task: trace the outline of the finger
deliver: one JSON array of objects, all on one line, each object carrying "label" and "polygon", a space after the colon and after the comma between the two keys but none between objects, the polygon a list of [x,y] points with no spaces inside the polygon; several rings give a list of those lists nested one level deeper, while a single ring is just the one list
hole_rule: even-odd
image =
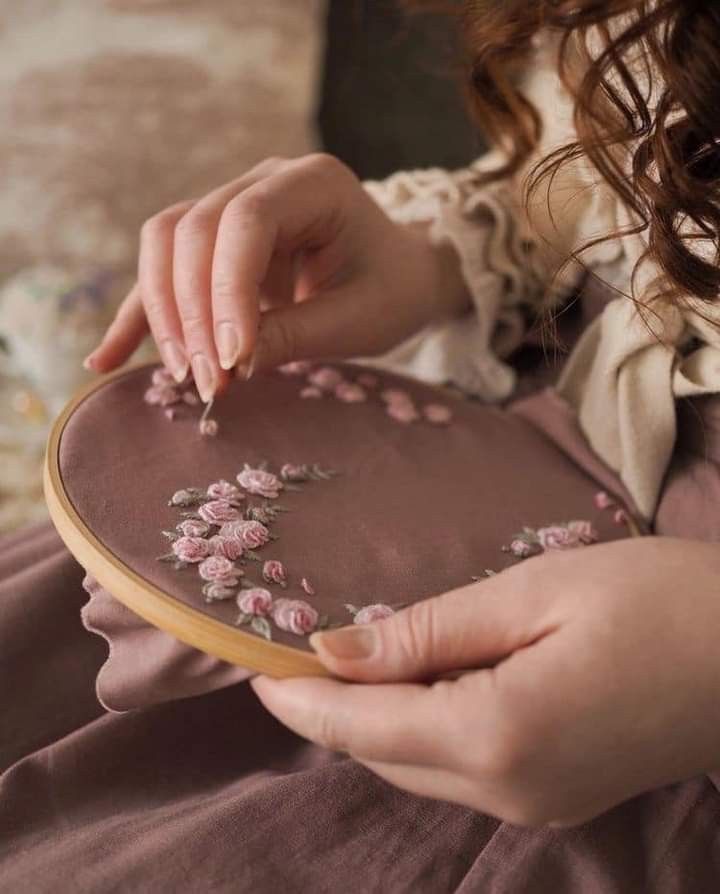
[{"label": "finger", "polygon": [[428,679],[449,671],[492,666],[516,651],[538,641],[558,627],[559,619],[553,612],[553,602],[546,594],[527,591],[528,574],[514,575],[512,569],[484,581],[414,604],[390,617],[373,623],[313,634],[310,641],[324,665],[336,675],[364,682],[386,682]]},{"label": "finger", "polygon": [[334,680],[315,678],[300,678],[277,680],[262,676],[252,679],[251,685],[267,709],[283,723],[298,734],[332,750],[348,752],[359,758],[382,761],[427,764],[446,764],[454,751],[450,746],[454,721],[450,710],[455,701],[445,696],[447,684],[430,688],[416,685],[370,686],[351,685]]},{"label": "finger", "polygon": [[84,361],[85,367],[99,373],[110,371],[125,362],[138,346],[147,333],[148,327],[138,287],[136,284],[119,307],[114,319],[105,334],[100,344]]},{"label": "finger", "polygon": [[[225,331],[216,345],[213,329],[212,294],[212,271],[219,224],[228,203],[263,177],[279,162],[268,160],[240,178],[215,190],[194,205],[177,222],[174,232],[174,251],[172,273],[174,292],[186,349],[201,398],[207,402],[225,378],[222,369],[231,369],[238,360],[238,347],[230,343]],[[237,302],[237,296],[229,295],[228,300]],[[222,367],[219,361],[222,353]]]},{"label": "finger", "polygon": [[177,223],[192,206],[194,202],[183,202],[175,205],[149,219],[143,227],[141,233],[138,269],[140,290],[147,320],[163,362],[178,382],[183,381],[187,375],[189,366],[184,346],[184,338],[176,303],[173,279],[174,232]]}]

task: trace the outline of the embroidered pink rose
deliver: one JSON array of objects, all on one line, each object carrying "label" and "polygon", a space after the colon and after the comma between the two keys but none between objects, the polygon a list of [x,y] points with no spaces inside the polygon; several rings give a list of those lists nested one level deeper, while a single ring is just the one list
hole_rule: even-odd
[{"label": "embroidered pink rose", "polygon": [[240,611],[248,615],[258,616],[265,616],[269,614],[273,606],[273,598],[271,593],[267,589],[259,587],[254,587],[242,590],[238,593],[236,601]]},{"label": "embroidered pink rose", "polygon": [[444,425],[449,424],[452,419],[452,412],[449,407],[441,404],[429,404],[423,407],[423,414],[427,421],[437,425]]},{"label": "embroidered pink rose", "polygon": [[380,603],[368,605],[362,608],[354,615],[353,624],[366,624],[389,617],[395,613],[391,607],[385,604]]},{"label": "embroidered pink rose", "polygon": [[211,582],[222,582],[227,584],[231,581],[235,581],[240,574],[240,570],[227,558],[220,556],[210,556],[201,562],[198,567],[199,574],[205,580]]},{"label": "embroidered pink rose", "polygon": [[367,401],[367,393],[363,387],[352,382],[342,381],[335,387],[334,392],[335,397],[339,400],[346,403],[357,403]]},{"label": "embroidered pink rose", "polygon": [[209,524],[218,525],[239,519],[240,515],[239,511],[226,500],[222,499],[206,502],[198,508],[198,515]]},{"label": "embroidered pink rose", "polygon": [[207,496],[214,500],[224,500],[232,504],[238,503],[246,498],[238,487],[222,479],[211,484],[207,489]]},{"label": "embroidered pink rose", "polygon": [[417,411],[412,403],[396,402],[387,404],[386,410],[387,414],[396,421],[406,425],[416,421],[420,418]]},{"label": "embroidered pink rose", "polygon": [[600,538],[592,523],[586,520],[575,520],[568,523],[568,527],[573,533],[577,535],[581,542],[585,544],[590,544],[596,542]]},{"label": "embroidered pink rose", "polygon": [[160,387],[174,387],[176,383],[171,373],[164,367],[159,367],[153,370],[151,377],[152,385]]},{"label": "embroidered pink rose", "polygon": [[287,583],[287,578],[285,568],[282,562],[275,560],[269,560],[264,563],[262,573],[263,578],[266,582],[278,584],[284,588]]},{"label": "embroidered pink rose", "polygon": [[272,608],[272,617],[276,625],[282,630],[299,635],[307,635],[316,629],[319,618],[318,612],[304,600],[290,599],[281,598],[276,600]]},{"label": "embroidered pink rose", "polygon": [[172,551],[178,560],[187,563],[195,563],[202,562],[210,553],[210,547],[207,540],[200,537],[190,536],[183,536],[174,541],[171,546]]},{"label": "embroidered pink rose", "polygon": [[538,541],[544,550],[559,550],[575,548],[582,544],[579,534],[566,526],[558,525],[553,525],[548,527],[538,528],[537,533]]},{"label": "embroidered pink rose", "polygon": [[255,520],[237,520],[223,525],[220,529],[221,536],[237,540],[247,549],[255,549],[261,547],[269,541],[270,537],[270,533],[267,527],[259,521]]},{"label": "embroidered pink rose", "polygon": [[278,498],[279,492],[283,489],[283,484],[276,475],[265,470],[251,467],[246,463],[243,471],[237,475],[237,480],[241,487],[250,493],[270,499]]},{"label": "embroidered pink rose", "polygon": [[209,525],[204,521],[196,519],[187,519],[177,525],[177,530],[187,537],[203,537],[209,532]]},{"label": "embroidered pink rose", "polygon": [[300,397],[303,399],[319,399],[323,397],[323,393],[321,389],[311,385],[303,387],[300,392]]},{"label": "embroidered pink rose", "polygon": [[202,419],[199,424],[199,431],[202,437],[215,437],[219,431],[219,427],[217,421],[213,419]]},{"label": "embroidered pink rose", "polygon": [[525,540],[517,538],[510,543],[509,552],[514,556],[518,558],[526,558],[530,556],[535,552],[537,552],[537,548],[532,545]]},{"label": "embroidered pink rose", "polygon": [[380,395],[381,399],[388,404],[403,403],[412,405],[412,399],[409,393],[403,390],[391,388],[382,391]]},{"label": "embroidered pink rose", "polygon": [[225,537],[221,535],[215,535],[208,540],[211,555],[225,557],[231,561],[235,561],[241,557],[243,553],[243,546],[241,542],[233,538]]},{"label": "embroidered pink rose", "polygon": [[605,510],[615,506],[615,502],[606,491],[599,491],[595,494],[593,499],[595,507],[600,510]]},{"label": "embroidered pink rose", "polygon": [[367,389],[375,389],[379,384],[379,377],[371,373],[363,373],[358,375],[356,379],[357,383]]},{"label": "embroidered pink rose", "polygon": [[144,401],[151,405],[156,405],[166,407],[178,402],[180,398],[176,390],[172,386],[158,385],[154,385],[147,389],[144,395]]},{"label": "embroidered pink rose", "polygon": [[321,367],[309,374],[307,380],[309,384],[317,387],[324,391],[333,391],[344,379],[343,375],[338,371],[330,367]]},{"label": "embroidered pink rose", "polygon": [[292,361],[279,367],[279,371],[285,375],[294,376],[304,375],[309,372],[312,367],[311,362],[302,360],[298,361]]}]

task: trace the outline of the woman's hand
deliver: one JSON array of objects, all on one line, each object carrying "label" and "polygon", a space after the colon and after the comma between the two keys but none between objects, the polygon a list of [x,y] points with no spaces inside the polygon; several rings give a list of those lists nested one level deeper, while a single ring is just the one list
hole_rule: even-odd
[{"label": "woman's hand", "polygon": [[460,275],[458,260],[450,247],[433,247],[421,229],[394,224],[367,194],[352,172],[332,156],[317,154],[291,161],[271,158],[240,178],[197,201],[182,202],[148,219],[141,232],[138,280],[100,345],[85,361],[95,371],[106,371],[122,363],[136,348],[150,327],[164,363],[180,381],[187,374],[189,361],[202,398],[207,401],[235,367],[244,376],[251,369],[264,369],[296,359],[371,355],[383,352],[434,319],[463,310],[469,300]]},{"label": "woman's hand", "polygon": [[[720,554],[717,545],[663,538],[640,538],[536,557],[482,582],[421,603],[375,624],[315,635],[312,644],[328,669],[348,680],[255,678],[252,685],[267,708],[294,731],[330,748],[345,751],[394,784],[418,794],[459,802],[514,823],[565,825],[587,820],[632,795],[720,767]],[[423,683],[451,671],[476,668],[454,679]]]}]

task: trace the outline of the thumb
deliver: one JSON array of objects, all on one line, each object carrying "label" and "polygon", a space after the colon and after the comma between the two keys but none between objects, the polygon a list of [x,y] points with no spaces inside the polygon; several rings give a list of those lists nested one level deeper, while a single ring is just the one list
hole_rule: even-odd
[{"label": "thumb", "polygon": [[460,589],[416,603],[392,616],[369,624],[345,627],[338,630],[312,634],[310,641],[322,663],[334,674],[361,682],[384,682],[424,680],[444,673],[492,666],[516,651],[537,641],[558,625],[551,621],[545,600],[529,598],[527,593],[518,598],[501,578],[514,576],[506,573]]}]

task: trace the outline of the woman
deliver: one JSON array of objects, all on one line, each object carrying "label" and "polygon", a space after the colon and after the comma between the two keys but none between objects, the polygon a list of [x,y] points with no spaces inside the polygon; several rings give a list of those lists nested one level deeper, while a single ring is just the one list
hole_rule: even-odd
[{"label": "woman", "polygon": [[[214,866],[204,891],[282,885],[293,890],[603,890],[708,890],[720,879],[719,793],[707,776],[720,761],[720,682],[718,572],[716,503],[700,501],[683,516],[666,503],[677,443],[676,400],[720,392],[718,321],[720,197],[720,11],[714,1],[656,0],[527,0],[521,3],[463,3],[475,102],[497,148],[467,171],[403,174],[364,189],[340,163],[326,156],[269,161],[198,201],[185,202],[159,213],[143,228],[138,282],[88,366],[108,371],[129,356],[149,327],[168,368],[182,380],[189,366],[206,401],[235,373],[245,376],[301,357],[382,355],[380,362],[499,401],[511,399],[518,375],[506,360],[548,309],[566,311],[584,273],[606,284],[599,307],[583,310],[585,326],[549,399],[573,416],[582,445],[567,447],[571,457],[587,449],[619,476],[639,518],[670,536],[633,539],[526,561],[482,583],[442,595],[375,624],[314,635],[312,642],[322,662],[342,680],[252,680],[252,687],[269,711],[302,737],[352,756],[377,776],[359,777],[356,762],[329,762],[310,745],[264,756],[262,766],[293,768],[242,801],[258,824],[246,844],[254,862],[244,869],[204,838]],[[178,883],[178,873],[145,865],[138,882]],[[383,786],[377,778],[436,801],[422,801]],[[524,409],[546,425],[549,403]],[[218,785],[234,779],[221,752]],[[306,818],[275,813],[283,803],[308,813]],[[114,884],[132,884],[113,867]],[[164,707],[163,724],[172,724],[172,706]],[[244,694],[246,716],[258,716]],[[712,465],[706,479],[718,491]],[[282,840],[270,831],[269,811]]]}]

